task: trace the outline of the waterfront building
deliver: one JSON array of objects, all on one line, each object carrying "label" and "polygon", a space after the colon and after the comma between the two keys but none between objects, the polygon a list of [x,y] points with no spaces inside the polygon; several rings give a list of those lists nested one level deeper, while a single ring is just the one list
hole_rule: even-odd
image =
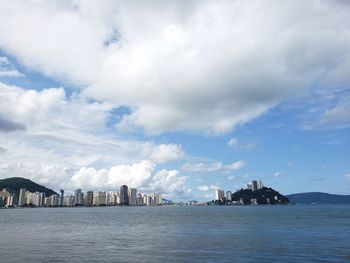
[{"label": "waterfront building", "polygon": [[26,204],[29,205],[34,205],[34,193],[32,193],[28,191],[26,191]]},{"label": "waterfront building", "polygon": [[83,195],[81,191],[81,189],[77,189],[76,191],[75,189],[74,201],[74,205],[77,206],[81,206],[83,203]]},{"label": "waterfront building", "polygon": [[86,195],[85,196],[85,201],[86,199],[85,204],[87,206],[92,206],[93,204],[93,192],[91,191],[87,191]]},{"label": "waterfront building", "polygon": [[44,206],[46,206],[46,207],[50,206],[50,198],[49,197],[45,197],[44,202]]},{"label": "waterfront building", "polygon": [[36,192],[34,193],[33,194],[32,204],[38,207],[41,207],[42,206],[44,201],[45,195],[44,193]]},{"label": "waterfront building", "polygon": [[69,207],[73,206],[74,198],[74,196],[65,196],[63,200],[63,206]]},{"label": "waterfront building", "polygon": [[156,195],[155,193],[155,205],[157,206],[162,204],[162,197],[161,193],[157,193]]},{"label": "waterfront building", "polygon": [[224,190],[218,189],[216,189],[215,192],[215,200],[223,200],[225,198],[225,194]]},{"label": "waterfront building", "polygon": [[107,205],[110,206],[115,206],[116,204],[116,194],[114,192],[111,192],[107,193]]},{"label": "waterfront building", "polygon": [[129,205],[128,191],[128,187],[126,185],[122,185],[120,188],[120,204],[123,205]]},{"label": "waterfront building", "polygon": [[120,203],[120,195],[118,191],[115,195],[116,199],[116,204],[119,205]]},{"label": "waterfront building", "polygon": [[22,207],[23,206],[26,204],[26,190],[25,188],[21,188],[19,194],[18,206]]},{"label": "waterfront building", "polygon": [[261,180],[259,180],[258,187],[258,189],[263,189],[263,185]]},{"label": "waterfront building", "polygon": [[8,191],[5,189],[3,189],[0,193],[0,199],[2,206],[8,207],[9,206],[13,206],[13,194]]},{"label": "waterfront building", "polygon": [[152,197],[149,195],[144,195],[143,198],[144,205],[149,206],[150,206],[152,201]]},{"label": "waterfront building", "polygon": [[251,199],[251,204],[254,205],[258,205],[257,199],[256,198],[252,198],[254,199]]},{"label": "waterfront building", "polygon": [[139,206],[143,206],[144,204],[142,195],[139,193],[137,197],[137,205]]},{"label": "waterfront building", "polygon": [[133,188],[129,188],[128,191],[128,193],[129,205],[133,206],[137,205],[137,189]]},{"label": "waterfront building", "polygon": [[54,206],[52,207],[58,206],[59,202],[59,196],[58,194],[54,194],[49,197],[50,201],[50,206]]},{"label": "waterfront building", "polygon": [[60,189],[60,193],[59,206],[63,206],[64,194],[64,190],[62,189]]},{"label": "waterfront building", "polygon": [[107,197],[106,192],[102,192],[100,191],[98,192],[94,192],[93,195],[93,206],[106,206],[107,201]]},{"label": "waterfront building", "polygon": [[231,191],[227,191],[226,194],[226,200],[228,201],[232,201],[232,192]]}]

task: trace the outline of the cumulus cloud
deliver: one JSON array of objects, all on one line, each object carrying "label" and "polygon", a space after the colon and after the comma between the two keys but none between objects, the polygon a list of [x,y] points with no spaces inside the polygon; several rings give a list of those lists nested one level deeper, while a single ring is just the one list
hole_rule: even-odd
[{"label": "cumulus cloud", "polygon": [[[23,151],[31,151],[35,148],[49,147],[59,154],[70,157],[69,163],[82,166],[90,165],[100,161],[109,166],[121,163],[128,163],[146,159],[150,160],[156,163],[164,163],[180,159],[184,154],[181,145],[173,144],[157,144],[153,142],[126,139],[115,135],[112,129],[109,135],[106,125],[114,105],[106,102],[92,102],[75,95],[67,97],[63,88],[51,88],[40,91],[28,90],[6,85],[0,82],[0,131],[12,131],[25,129],[25,133],[17,134],[17,139],[22,141],[22,144],[16,144],[16,140],[11,134],[3,135],[0,139],[4,146],[12,143],[11,149],[18,149],[19,157]],[[39,144],[40,139],[45,145]]]},{"label": "cumulus cloud", "polygon": [[233,164],[228,164],[226,165],[221,162],[217,162],[205,163],[201,162],[195,163],[190,163],[188,162],[182,165],[181,169],[185,171],[194,172],[214,172],[221,171],[219,172],[238,170],[242,168],[246,163],[245,161],[241,160],[239,161],[231,163]]},{"label": "cumulus cloud", "polygon": [[116,104],[129,107],[132,113],[124,115],[115,127],[120,130],[141,130],[153,134],[169,131],[187,130],[218,134],[230,131],[233,127],[247,122],[261,115],[280,102],[303,92],[316,82],[330,87],[349,84],[350,52],[350,31],[347,25],[349,10],[348,5],[341,5],[336,1],[289,1],[283,4],[279,1],[260,2],[242,1],[166,2],[138,3],[119,1],[106,1],[102,3],[69,1],[39,1],[35,3],[19,1],[2,2],[0,10],[0,48],[14,56],[27,67],[83,86],[83,95],[100,100],[107,99]]},{"label": "cumulus cloud", "polygon": [[72,186],[76,188],[89,189],[98,189],[117,190],[121,185],[125,184],[131,187],[137,188],[141,191],[148,192],[161,192],[164,196],[169,198],[189,195],[191,193],[191,189],[186,186],[187,177],[179,175],[179,172],[175,170],[169,170],[163,169],[159,171],[155,171],[156,165],[149,161],[141,161],[141,162],[128,165],[120,165],[112,167],[109,169],[103,169],[97,170],[93,168],[85,167],[78,170],[71,178]]},{"label": "cumulus cloud", "polygon": [[[180,175],[177,170],[157,170],[157,164],[179,160],[184,154],[181,145],[173,144],[159,144],[149,141],[132,140],[115,135],[113,130],[105,126],[114,105],[106,102],[92,102],[75,95],[67,97],[63,88],[52,88],[39,91],[22,89],[0,83],[0,131],[5,131],[0,138],[0,150],[1,154],[0,177],[18,176],[27,178],[57,190],[61,188],[68,190],[72,190],[79,187],[86,190],[93,189],[117,190],[122,183],[149,192],[156,191],[161,192],[170,197],[191,196],[191,189],[186,186],[187,178]],[[5,115],[8,119],[1,117]]]},{"label": "cumulus cloud", "polygon": [[144,156],[149,158],[154,161],[158,163],[163,163],[171,161],[179,160],[184,154],[180,145],[172,144],[162,144],[156,145],[149,143],[145,143],[143,146],[143,152]]},{"label": "cumulus cloud", "polygon": [[345,177],[350,178],[350,173],[346,174],[344,174]]},{"label": "cumulus cloud", "polygon": [[162,193],[167,197],[181,197],[191,195],[191,189],[186,186],[187,177],[179,175],[178,171],[174,170],[156,170],[156,164],[149,161],[142,161],[128,165],[120,165],[114,166],[108,169],[96,169],[92,167],[82,167],[78,169],[68,169],[62,166],[44,163],[17,163],[9,164],[2,163],[0,166],[0,178],[5,178],[10,174],[14,176],[18,176],[28,178],[36,182],[52,188],[58,190],[62,188],[69,191],[79,188],[86,190],[103,190],[118,191],[121,185],[126,184],[131,187],[135,187],[142,191],[149,193],[158,192]]}]

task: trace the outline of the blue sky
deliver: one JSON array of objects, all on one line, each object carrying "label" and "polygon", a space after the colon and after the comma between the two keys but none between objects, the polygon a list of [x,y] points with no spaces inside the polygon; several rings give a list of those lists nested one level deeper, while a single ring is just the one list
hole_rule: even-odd
[{"label": "blue sky", "polygon": [[350,88],[350,43],[349,6],[340,1],[274,2],[265,3],[242,1],[163,4],[154,2],[147,6],[142,3],[106,2],[102,4],[68,1],[25,3],[16,1],[1,4],[0,35],[0,177],[23,176],[54,189],[115,190],[122,184],[127,184],[145,192],[162,192],[166,197],[177,200],[211,200],[215,189],[234,190],[242,188],[251,180],[260,180],[284,194],[313,191],[350,194]]}]

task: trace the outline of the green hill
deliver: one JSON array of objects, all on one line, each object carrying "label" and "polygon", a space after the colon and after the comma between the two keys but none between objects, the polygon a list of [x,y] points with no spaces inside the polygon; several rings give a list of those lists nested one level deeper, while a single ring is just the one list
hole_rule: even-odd
[{"label": "green hill", "polygon": [[41,185],[35,183],[28,179],[19,177],[11,177],[13,178],[0,179],[0,188],[1,190],[5,188],[9,191],[14,193],[18,196],[21,188],[26,188],[27,191],[32,192],[39,192],[46,193],[46,197],[57,193],[52,190]]},{"label": "green hill", "polygon": [[289,202],[288,198],[271,188],[264,187],[261,189],[256,190],[258,191],[254,191],[247,189],[243,189],[239,190],[232,194],[232,200],[237,202],[241,200],[246,204],[251,204],[251,199],[256,199],[258,205],[259,204],[288,204]]}]

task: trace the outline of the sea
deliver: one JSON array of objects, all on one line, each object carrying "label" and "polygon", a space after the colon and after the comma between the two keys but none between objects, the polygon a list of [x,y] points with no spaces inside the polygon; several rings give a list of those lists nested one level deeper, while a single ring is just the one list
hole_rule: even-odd
[{"label": "sea", "polygon": [[163,262],[296,262],[300,263],[311,262],[350,262],[350,205],[282,205],[278,206],[172,206],[150,207],[32,208],[0,209],[0,262]]}]

